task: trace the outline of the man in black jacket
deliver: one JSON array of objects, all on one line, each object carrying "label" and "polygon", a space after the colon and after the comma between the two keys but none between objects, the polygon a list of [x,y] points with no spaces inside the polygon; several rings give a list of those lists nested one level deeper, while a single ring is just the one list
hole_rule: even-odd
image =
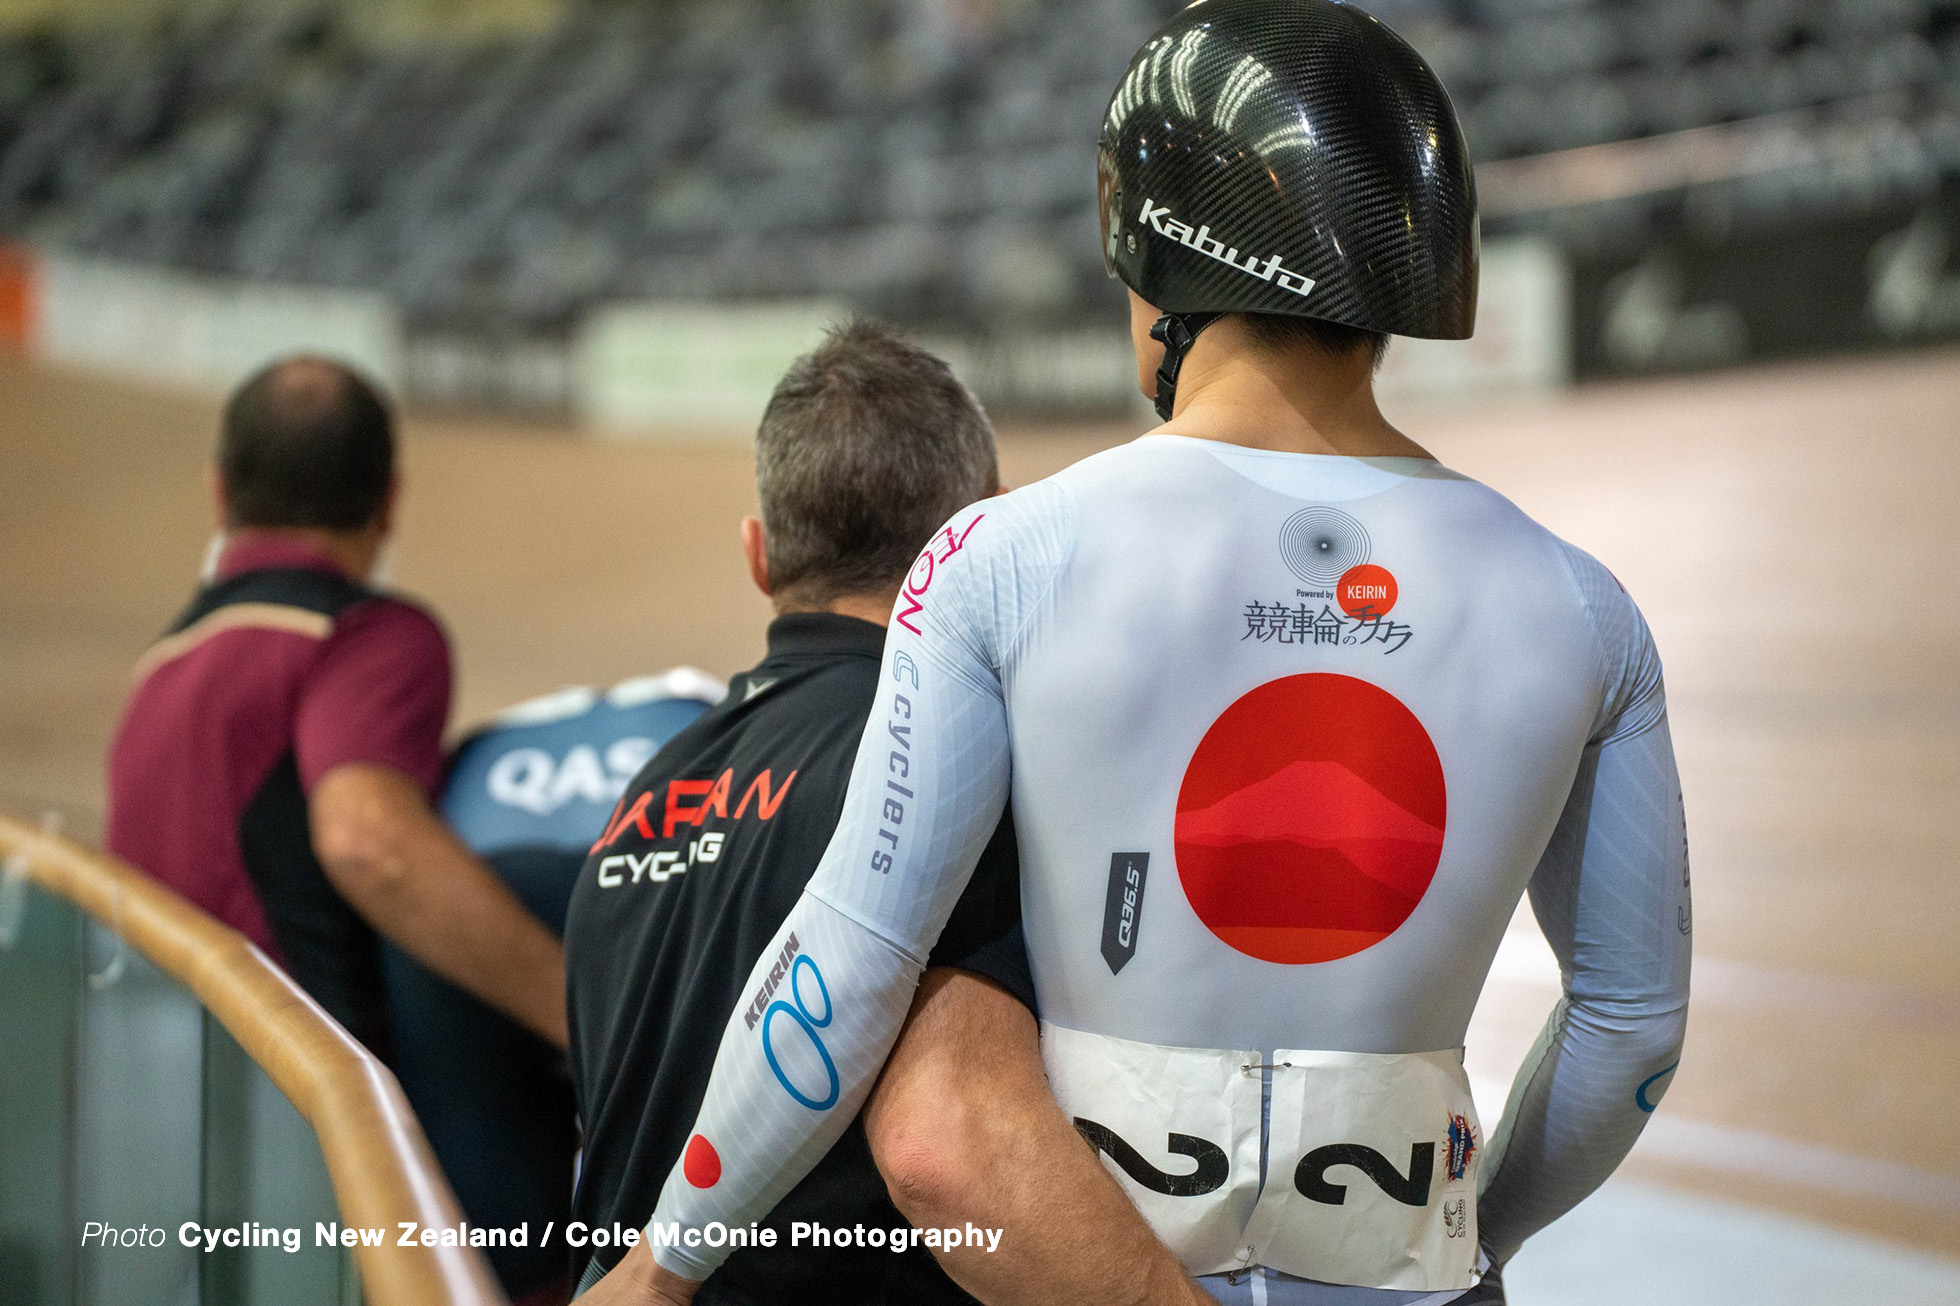
[{"label": "man in black jacket", "polygon": [[[574,1070],[588,1141],[574,1217],[599,1230],[643,1224],[683,1146],[725,1024],[758,955],[802,890],[833,830],[877,680],[890,599],[869,594],[901,574],[941,519],[997,487],[992,431],[950,374],[921,386],[931,358],[865,325],[841,330],[779,389],[756,443],[765,528],[754,517],[744,522],[743,542],[756,583],[777,605],[764,662],[732,681],[728,698],[669,742],[629,787],[575,887],[568,923]],[[900,1225],[858,1124],[774,1214],[779,1243],[735,1256],[701,1301],[873,1300],[965,1301],[921,1250],[901,1257],[883,1249],[791,1246],[794,1222],[889,1228]],[[998,939],[1010,961],[1020,952],[1017,867],[1005,823],[933,961],[961,960]],[[593,1250],[609,1264],[624,1247]]]},{"label": "man in black jacket", "polygon": [[[821,986],[785,955],[768,992],[744,992],[751,968],[803,890],[831,836],[878,683],[885,628],[900,583],[921,547],[953,512],[999,488],[993,434],[983,412],[940,360],[870,323],[838,329],[778,386],[756,438],[761,518],[742,523],[751,577],[776,606],[765,660],[732,681],[728,698],[673,738],[631,784],[579,876],[567,927],[572,1061],[587,1145],[570,1235],[584,1244],[586,1284],[620,1261],[678,1161],[691,1181],[713,1183],[720,1158],[689,1135],[730,1013],[777,1025],[786,1085],[815,1105],[827,1091],[821,1029],[830,1019]],[[907,1121],[962,1112],[988,1117],[971,1136],[998,1160],[1009,1150],[1033,1161],[1028,1186],[1064,1195],[1075,1241],[1088,1229],[1110,1261],[1095,1277],[1125,1291],[1184,1277],[1058,1110],[1042,1082],[992,1044],[1035,1039],[1011,814],[998,829],[936,948],[884,1086],[843,1138],[769,1216],[774,1246],[745,1245],[699,1290],[698,1303],[963,1303],[971,1301],[915,1242],[902,1254],[890,1250],[892,1231],[909,1230],[878,1170],[908,1182]],[[994,1247],[946,1260],[977,1292],[1037,1281],[1051,1289],[1084,1272],[1078,1242],[1050,1236],[1023,1196],[974,1194],[974,1210],[995,1215]],[[978,1028],[993,1038],[954,1045],[939,1033]]]}]

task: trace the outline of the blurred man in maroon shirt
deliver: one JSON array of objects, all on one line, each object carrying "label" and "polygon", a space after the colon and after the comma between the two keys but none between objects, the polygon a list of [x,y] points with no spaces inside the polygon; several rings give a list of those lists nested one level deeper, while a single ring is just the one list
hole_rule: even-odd
[{"label": "blurred man in maroon shirt", "polygon": [[225,408],[214,482],[223,545],[213,573],[169,632],[142,657],[109,757],[108,847],[244,934],[282,963],[326,1010],[379,1055],[390,1051],[377,933],[562,1047],[566,1038],[562,947],[441,821],[430,805],[442,769],[441,737],[450,707],[451,673],[447,638],[428,612],[370,587],[369,578],[389,529],[396,495],[392,419],[377,391],[349,370],[320,358],[296,357],[273,364],[243,384]]}]

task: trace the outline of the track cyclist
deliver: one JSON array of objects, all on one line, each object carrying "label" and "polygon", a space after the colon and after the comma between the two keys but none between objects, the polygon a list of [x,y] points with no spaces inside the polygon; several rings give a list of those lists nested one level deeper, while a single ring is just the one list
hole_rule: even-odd
[{"label": "track cyclist", "polygon": [[[1042,1054],[1057,1100],[1182,1262],[1221,1301],[1321,1304],[1501,1301],[1502,1262],[1614,1171],[1669,1082],[1685,1028],[1690,924],[1685,833],[1657,654],[1637,608],[1603,566],[1534,523],[1497,493],[1440,465],[1379,414],[1371,381],[1386,335],[1463,339],[1475,319],[1478,237],[1474,184],[1452,105],[1429,67],[1383,24],[1339,0],[1205,0],[1175,15],[1139,52],[1109,105],[1098,160],[1106,258],[1131,292],[1132,336],[1165,425],[1143,438],[957,515],[917,559],[892,615],[880,683],[839,826],[813,879],[749,982],[776,1018],[730,1018],[693,1136],[721,1162],[707,1183],[677,1167],[665,1182],[636,1285],[656,1299],[682,1300],[723,1254],[695,1231],[746,1225],[774,1206],[856,1116],[898,1031],[925,958],[1012,792],[1021,852],[1026,935],[1042,1016]],[[1463,1034],[1508,920],[1526,890],[1562,968],[1565,992],[1518,1076],[1498,1130],[1486,1139],[1462,1067]],[[794,967],[769,971],[794,938]]]}]

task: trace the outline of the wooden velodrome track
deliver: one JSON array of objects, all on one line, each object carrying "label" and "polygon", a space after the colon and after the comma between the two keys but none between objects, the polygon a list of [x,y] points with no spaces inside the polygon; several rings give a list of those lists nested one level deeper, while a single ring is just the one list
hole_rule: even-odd
[{"label": "wooden velodrome track", "polygon": [[[1935,352],[1577,391],[1396,415],[1451,465],[1493,483],[1550,526],[1603,558],[1643,603],[1665,658],[1695,859],[1697,997],[1683,1070],[1629,1168],[1647,1177],[1960,1256],[1960,596],[1960,352]],[[747,450],[729,445],[606,444],[481,423],[410,421],[396,580],[441,610],[460,652],[459,725],[532,693],[689,663],[726,675],[756,658],[767,610],[745,581],[734,523],[753,503]],[[100,757],[134,658],[186,598],[210,526],[203,474],[217,406],[0,361],[0,803],[27,814],[56,806],[84,839],[100,831]],[[1553,999],[1542,961],[1522,927],[1500,958],[1473,1036],[1472,1071],[1487,1083],[1508,1076]],[[1003,461],[1010,484],[1038,477],[1126,434],[1111,429],[1006,435]]]}]

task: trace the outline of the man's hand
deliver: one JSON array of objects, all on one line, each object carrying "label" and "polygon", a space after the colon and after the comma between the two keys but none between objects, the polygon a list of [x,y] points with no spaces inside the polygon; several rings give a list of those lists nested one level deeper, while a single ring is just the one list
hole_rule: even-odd
[{"label": "man's hand", "polygon": [[1004,1229],[998,1251],[964,1248],[935,1254],[948,1275],[989,1306],[1079,1306],[1216,1306],[1212,1299],[1194,1284],[1058,1108],[1043,1072],[1036,1021],[1024,1005],[991,983],[957,969],[928,970],[915,997],[907,1022],[864,1113],[867,1137],[897,1207],[918,1228],[973,1224]]},{"label": "man's hand", "polygon": [[630,1248],[618,1264],[578,1299],[580,1306],[689,1306],[701,1284],[683,1278],[657,1265],[643,1240]]},{"label": "man's hand", "polygon": [[425,965],[563,1048],[568,1043],[563,946],[439,818],[413,780],[391,767],[352,762],[329,769],[309,794],[309,819],[315,851],[331,883],[372,926]]}]

